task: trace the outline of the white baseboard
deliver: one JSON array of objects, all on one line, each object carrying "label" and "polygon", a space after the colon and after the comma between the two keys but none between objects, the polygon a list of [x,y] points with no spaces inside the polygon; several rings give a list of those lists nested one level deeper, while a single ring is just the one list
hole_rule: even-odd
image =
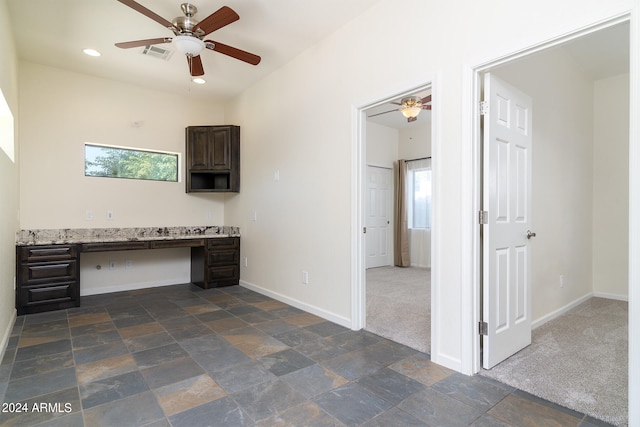
[{"label": "white baseboard", "polygon": [[2,336],[2,340],[0,342],[0,360],[4,359],[4,355],[8,344],[8,342],[11,337],[11,333],[13,329],[17,316],[17,310],[13,309],[11,318],[8,323],[7,327]]},{"label": "white baseboard", "polygon": [[432,351],[430,354],[430,360],[437,364],[458,372],[463,373],[461,359],[453,357],[441,353],[437,353],[437,354]]},{"label": "white baseboard", "polygon": [[188,283],[190,280],[178,279],[173,278],[162,281],[158,281],[131,283],[109,286],[105,286],[86,289],[81,288],[81,296],[86,296],[117,292],[141,289],[174,285]]},{"label": "white baseboard", "polygon": [[535,329],[552,320],[564,314],[573,308],[593,297],[624,301],[628,301],[628,296],[598,292],[597,292],[587,294],[560,308],[532,322],[532,329]]},{"label": "white baseboard", "polygon": [[313,314],[340,325],[351,329],[352,325],[351,319],[344,317],[317,307],[283,295],[278,293],[251,283],[241,280],[239,285],[261,294],[265,295],[292,306]]},{"label": "white baseboard", "polygon": [[594,296],[594,293],[589,293],[558,309],[532,322],[532,329],[535,329],[552,320],[564,314],[573,308],[579,305]]},{"label": "white baseboard", "polygon": [[593,296],[607,299],[623,301],[629,302],[629,298],[628,295],[623,295],[607,293],[599,292],[594,292]]}]

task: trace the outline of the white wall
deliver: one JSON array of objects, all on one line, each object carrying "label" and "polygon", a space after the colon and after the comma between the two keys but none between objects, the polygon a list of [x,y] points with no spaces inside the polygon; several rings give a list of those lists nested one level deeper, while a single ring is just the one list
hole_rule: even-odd
[{"label": "white wall", "polygon": [[398,158],[409,160],[418,158],[431,157],[431,119],[427,120],[425,112],[423,112],[416,122],[412,122],[412,126],[406,127],[401,129],[399,134],[398,153]]},{"label": "white wall", "polygon": [[629,103],[629,73],[596,81],[594,87],[594,175],[593,190],[594,194],[593,207],[593,290],[596,295],[628,300],[629,234],[629,117],[628,107]]},{"label": "white wall", "polygon": [[[225,222],[224,201],[227,196],[219,194],[189,194],[185,192],[184,171],[178,183],[92,177],[84,177],[84,143],[89,142],[185,153],[185,127],[191,125],[226,124],[220,104],[198,101],[187,96],[160,92],[23,61],[20,65],[20,109],[21,115],[20,142],[21,153],[20,170],[20,227],[24,229],[45,228],[81,228],[213,225],[235,225],[233,221]],[[130,251],[125,253],[101,253],[81,258],[82,294],[185,282],[189,281],[189,254],[184,251],[176,251],[177,267],[170,276],[162,269],[149,264],[146,253]],[[124,262],[116,263],[117,271],[96,270],[96,265],[106,266],[110,260],[124,261],[125,257],[133,261],[132,268],[124,270]],[[85,219],[86,210],[93,211],[94,219],[90,221]],[[105,219],[108,209],[114,213],[114,220]],[[141,127],[132,126],[134,121],[143,122]],[[207,220],[207,212],[211,212],[211,220]]]},{"label": "white wall", "polygon": [[398,159],[398,148],[399,130],[378,124],[371,121],[367,121],[366,126],[366,154],[367,164],[370,165],[391,168],[394,166],[394,162]]},{"label": "white wall", "polygon": [[[19,180],[17,164],[7,156],[4,151],[0,149],[0,355],[6,346],[15,314],[15,297],[14,288],[15,266],[15,236],[18,229],[18,208],[19,204],[18,185]],[[14,118],[14,140],[18,137],[17,124],[19,120],[18,97],[17,67],[18,63],[6,4],[6,0],[0,0],[0,87]],[[19,156],[19,148],[11,141],[14,145],[16,160]]]},{"label": "white wall", "polygon": [[[431,358],[438,363],[470,372],[463,337],[473,329],[472,321],[463,325],[463,307],[472,298],[474,282],[463,278],[472,268],[472,239],[463,237],[476,215],[462,210],[467,202],[462,195],[470,193],[464,159],[471,159],[471,141],[465,139],[464,118],[470,106],[462,104],[465,66],[482,63],[581,28],[626,11],[636,4],[631,0],[598,1],[588,0],[513,2],[505,0],[448,2],[408,0],[401,5],[391,0],[383,0],[344,27],[239,96],[228,110],[228,117],[243,127],[243,193],[225,204],[225,216],[237,218],[243,231],[243,256],[249,257],[249,267],[241,270],[242,281],[313,307],[336,319],[350,322],[353,269],[352,250],[359,231],[352,228],[354,189],[351,185],[357,135],[353,128],[353,109],[432,81],[434,92],[434,124],[438,132],[432,148],[439,174],[436,185],[438,233],[433,242],[438,255],[433,268],[435,341]],[[564,233],[578,245],[584,243],[574,227]],[[302,286],[299,271],[309,270],[310,284]],[[300,93],[315,101],[300,108]],[[281,181],[273,182],[273,169],[280,169]],[[258,211],[258,222],[250,221],[251,211]],[[569,276],[577,280],[580,273],[568,270]],[[270,105],[256,114],[255,105]]]}]

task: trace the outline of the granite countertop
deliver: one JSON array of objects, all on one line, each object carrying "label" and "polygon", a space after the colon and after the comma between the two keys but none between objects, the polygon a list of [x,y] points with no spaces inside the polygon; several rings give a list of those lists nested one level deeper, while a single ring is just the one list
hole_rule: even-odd
[{"label": "granite countertop", "polygon": [[43,229],[21,230],[16,234],[16,245],[35,245],[81,243],[120,242],[127,241],[167,240],[184,239],[209,238],[240,237],[239,227],[229,226],[179,226],[177,227],[155,227],[133,228],[94,228],[72,229]]}]

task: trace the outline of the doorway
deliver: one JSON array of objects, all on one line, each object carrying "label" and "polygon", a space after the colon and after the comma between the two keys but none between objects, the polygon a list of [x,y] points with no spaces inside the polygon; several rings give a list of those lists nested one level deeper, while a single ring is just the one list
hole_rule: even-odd
[{"label": "doorway", "polygon": [[[532,302],[531,317],[534,329],[555,319],[595,297],[611,300],[628,300],[629,170],[629,22],[623,19],[588,31],[562,43],[541,49],[532,54],[493,64],[476,70],[478,76],[489,71],[533,96],[534,145],[533,152],[533,223],[537,236],[532,243]],[[599,387],[605,394],[594,395],[588,390],[562,385],[564,400],[553,397],[551,393],[542,397],[601,419],[604,412],[597,414],[589,408],[609,397],[620,400],[614,393],[606,393],[606,384]],[[540,396],[540,388],[533,383],[543,375],[529,376],[530,389],[525,383],[510,384]],[[583,365],[578,356],[558,353],[552,358],[560,362],[567,360]],[[599,358],[603,366],[621,363],[618,355],[613,359]],[[566,371],[547,362],[545,372]],[[599,372],[597,365],[588,367],[590,372]],[[561,381],[560,375],[553,374],[555,382]],[[578,341],[588,339],[587,335],[582,334]],[[508,376],[517,378],[517,369]],[[622,60],[614,56],[622,53]],[[617,114],[609,115],[613,108]],[[593,349],[581,353],[594,353]]]},{"label": "doorway", "polygon": [[[360,244],[362,263],[360,287],[361,291],[357,304],[361,309],[361,327],[368,331],[426,353],[430,352],[431,318],[430,280],[431,230],[431,133],[430,84],[362,108],[362,149],[361,167],[365,172],[360,187],[362,206],[363,235]],[[398,214],[398,166],[400,159],[412,165],[408,174],[415,174],[419,181],[428,173],[429,185],[414,189],[423,197],[424,205],[415,207],[416,225],[407,227],[407,245],[411,254],[400,267],[396,261],[398,254],[395,242],[399,235],[398,220],[407,216]],[[414,99],[424,103],[414,117],[406,117],[401,110],[408,99]],[[384,251],[385,243],[389,244],[388,256],[380,256]],[[388,214],[379,206],[385,206],[391,210]]]}]

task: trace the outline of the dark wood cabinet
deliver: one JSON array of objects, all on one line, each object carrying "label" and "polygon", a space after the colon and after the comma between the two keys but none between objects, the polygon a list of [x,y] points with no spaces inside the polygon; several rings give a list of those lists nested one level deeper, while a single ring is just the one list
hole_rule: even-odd
[{"label": "dark wood cabinet", "polygon": [[17,271],[16,307],[19,315],[80,306],[79,269],[79,251],[77,245],[70,244],[68,245],[31,246],[18,246],[16,251]]},{"label": "dark wood cabinet", "polygon": [[240,237],[220,237],[214,238],[177,239],[82,243],[74,244],[46,245],[16,246],[16,308],[19,315],[76,307],[80,306],[80,256],[82,252],[96,252],[187,247],[191,249],[191,282],[205,289],[239,284],[240,262]]},{"label": "dark wood cabinet", "polygon": [[240,126],[225,125],[223,126],[192,126],[186,128],[186,192],[239,192],[240,186]]},{"label": "dark wood cabinet", "polygon": [[191,274],[192,282],[197,285],[206,289],[213,287],[218,287],[234,285],[239,283],[240,265],[240,240],[237,236],[228,238],[209,239],[204,247],[200,248],[193,248],[191,255]]}]

